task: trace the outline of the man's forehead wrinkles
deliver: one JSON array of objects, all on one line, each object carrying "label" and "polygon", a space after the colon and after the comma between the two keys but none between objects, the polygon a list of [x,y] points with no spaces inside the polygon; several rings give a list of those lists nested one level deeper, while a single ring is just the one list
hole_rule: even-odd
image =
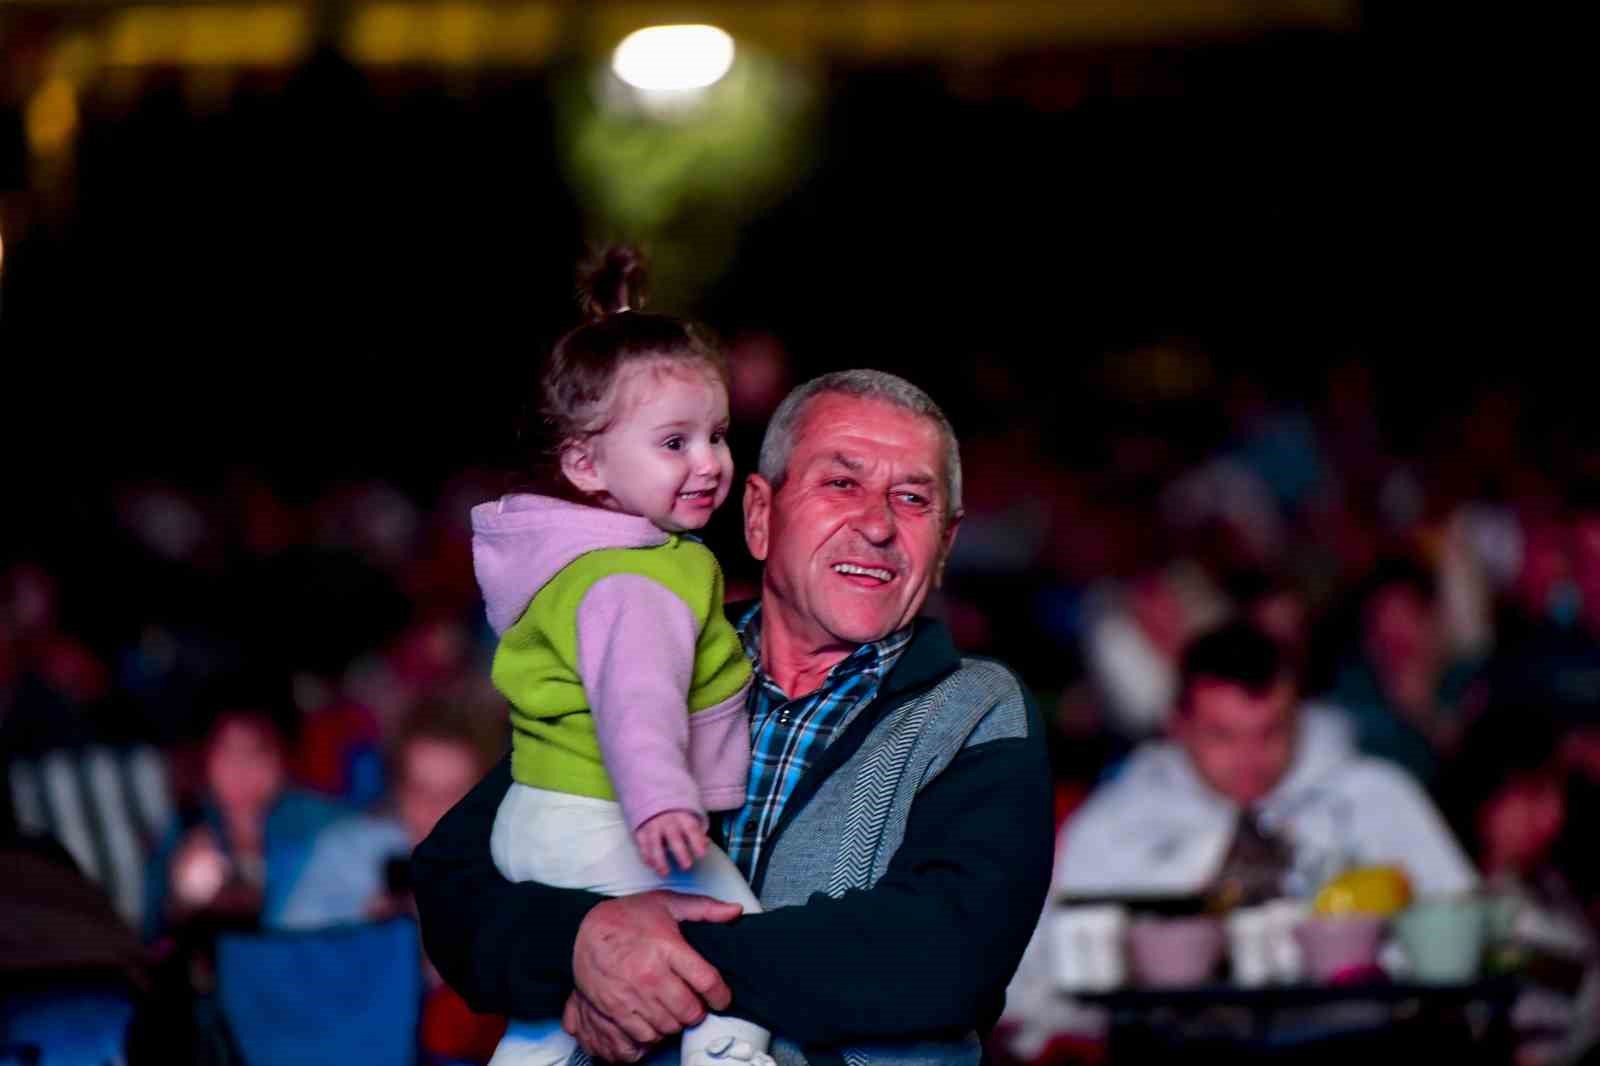
[{"label": "man's forehead wrinkles", "polygon": [[885,470],[894,481],[921,485],[937,483],[938,477],[934,471],[922,464],[871,452],[856,454],[837,450],[818,454],[810,459],[809,467],[841,467],[854,473]]},{"label": "man's forehead wrinkles", "polygon": [[842,466],[851,471],[861,471],[865,465],[865,460],[839,451],[835,451],[829,460],[834,464]]}]

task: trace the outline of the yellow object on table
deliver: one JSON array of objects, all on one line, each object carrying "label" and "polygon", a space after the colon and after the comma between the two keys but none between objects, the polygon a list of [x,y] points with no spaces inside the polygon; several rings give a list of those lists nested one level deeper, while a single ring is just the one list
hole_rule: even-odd
[{"label": "yellow object on table", "polygon": [[1406,908],[1413,899],[1410,884],[1404,871],[1398,867],[1385,865],[1354,868],[1329,881],[1318,893],[1313,902],[1313,912],[1320,915],[1366,914],[1389,917]]}]

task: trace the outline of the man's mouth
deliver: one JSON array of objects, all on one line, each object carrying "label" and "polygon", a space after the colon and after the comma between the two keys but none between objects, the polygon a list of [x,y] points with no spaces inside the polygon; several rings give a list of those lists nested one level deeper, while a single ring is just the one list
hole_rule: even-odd
[{"label": "man's mouth", "polygon": [[894,579],[894,571],[886,568],[866,566],[851,563],[841,562],[832,565],[832,569],[837,573],[847,576],[868,578],[886,584]]}]

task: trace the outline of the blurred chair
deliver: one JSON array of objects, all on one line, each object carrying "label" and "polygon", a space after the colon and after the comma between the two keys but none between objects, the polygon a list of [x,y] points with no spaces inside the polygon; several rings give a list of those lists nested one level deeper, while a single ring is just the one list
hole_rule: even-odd
[{"label": "blurred chair", "polygon": [[0,1064],[33,1063],[39,1066],[122,1066],[126,1061],[126,1042],[135,1009],[130,996],[121,990],[66,987],[8,998],[0,1003]]},{"label": "blurred chair", "polygon": [[366,1066],[413,1066],[416,1060],[417,1030],[422,991],[421,950],[415,923],[408,917],[377,923],[333,927],[317,931],[221,936],[217,944],[217,997],[233,1038],[250,1066],[342,1066],[358,1062]]},{"label": "blurred chair", "polygon": [[119,915],[136,929],[142,921],[145,867],[153,844],[174,818],[172,791],[165,757],[154,748],[141,745],[120,750],[98,745],[51,751],[39,756],[9,760],[6,768],[11,800],[19,830],[54,838],[67,850],[85,875],[105,888]]}]

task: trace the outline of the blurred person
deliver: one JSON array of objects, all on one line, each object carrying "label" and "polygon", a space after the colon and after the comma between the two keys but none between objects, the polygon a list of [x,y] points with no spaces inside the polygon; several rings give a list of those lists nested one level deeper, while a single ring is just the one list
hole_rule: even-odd
[{"label": "blurred person", "polygon": [[[495,865],[508,879],[624,895],[673,886],[736,904],[749,915],[762,909],[737,866],[709,837],[710,815],[742,804],[750,762],[746,697],[753,673],[722,607],[723,579],[716,558],[692,535],[706,526],[733,486],[726,359],[697,324],[643,311],[643,263],[630,248],[610,248],[583,269],[581,289],[586,321],[558,340],[539,377],[528,449],[534,492],[514,493],[472,509],[474,563],[491,621],[500,637],[491,676],[511,704],[513,785],[497,812],[490,845]],[[770,1066],[769,1031],[748,1021],[713,1013],[683,1035],[685,1066],[734,1056]],[[495,1066],[553,1066],[571,1056],[577,1041],[555,1018],[515,1018],[495,1055]]]},{"label": "blurred person", "polygon": [[[505,752],[507,739],[503,700],[488,685],[465,683],[445,688],[419,703],[400,726],[391,748],[393,790],[386,814],[346,816],[323,831],[279,919],[283,926],[295,928],[315,928],[414,913],[410,853]],[[430,1062],[486,1062],[505,1033],[505,1018],[472,1011],[424,958],[424,997],[418,1036],[420,1048]]]},{"label": "blurred person", "polygon": [[1226,592],[1239,618],[1249,623],[1274,640],[1297,674],[1303,677],[1309,658],[1311,639],[1311,609],[1304,594],[1293,582],[1276,574],[1259,571],[1247,571],[1235,575],[1227,582]]},{"label": "blurred person", "polygon": [[1215,623],[1226,609],[1218,593],[1195,567],[1178,564],[1145,572],[1122,586],[1107,584],[1092,592],[1083,655],[1105,712],[1105,720],[1112,730],[1125,739],[1140,740],[1159,732],[1167,720],[1177,691],[1179,657],[1186,642],[1197,632]]},{"label": "blurred person", "polygon": [[1226,385],[1224,403],[1234,435],[1229,448],[1230,460],[1250,471],[1270,491],[1272,499],[1283,514],[1292,515],[1311,505],[1317,498],[1325,494],[1332,479],[1313,418],[1302,410],[1274,401],[1255,373],[1240,373],[1232,376]]},{"label": "blurred person", "polygon": [[[730,342],[728,350],[730,409],[736,439],[744,439],[746,434],[755,442],[759,442],[760,430],[793,386],[793,373],[789,353],[779,338],[770,332],[755,331],[739,334]],[[753,466],[756,457],[752,454],[748,458]]]},{"label": "blurred person", "polygon": [[1162,518],[1191,546],[1190,552],[1215,572],[1227,572],[1247,567],[1266,568],[1278,562],[1286,549],[1287,531],[1279,503],[1262,477],[1240,460],[1221,457],[1179,477],[1163,491],[1160,504]]},{"label": "blurred person", "polygon": [[111,693],[111,672],[90,646],[67,629],[61,618],[61,589],[55,574],[35,561],[20,561],[8,567],[0,577],[0,749],[10,754],[41,752],[56,747],[80,745],[119,736],[120,724],[107,711],[106,699]]},{"label": "blurred person", "polygon": [[354,661],[345,671],[341,680],[343,696],[357,708],[371,709],[367,717],[385,748],[392,747],[393,739],[417,704],[431,693],[455,683],[476,667],[476,648],[467,627],[456,618],[434,614],[414,621],[384,648]]},{"label": "blurred person", "polygon": [[197,799],[186,804],[153,855],[147,872],[145,934],[149,940],[186,926],[223,922],[276,928],[320,833],[348,812],[338,804],[288,786],[287,756],[292,730],[289,717],[267,689],[232,680],[208,701],[215,711],[202,747],[203,789]]},{"label": "blurred person", "polygon": [[[1256,628],[1275,642],[1303,692],[1308,691],[1310,678],[1325,668],[1313,659],[1313,611],[1308,597],[1300,585],[1284,575],[1257,572],[1238,574],[1228,583],[1228,592],[1238,619]],[[1322,735],[1350,747],[1356,746],[1355,729],[1348,715],[1336,706],[1320,699],[1302,698],[1302,714]]]},{"label": "blurred person", "polygon": [[1527,609],[1545,608],[1521,636],[1495,662],[1493,683],[1496,693],[1549,708],[1571,727],[1600,725],[1595,709],[1600,707],[1600,484],[1584,482],[1573,491],[1561,529],[1562,560],[1548,557],[1554,553],[1548,544],[1542,556],[1526,558],[1520,598]]},{"label": "blurred person", "polygon": [[[1337,715],[1300,703],[1296,662],[1257,626],[1240,619],[1200,634],[1182,651],[1177,702],[1164,739],[1146,741],[1067,818],[1058,835],[1051,896],[1092,897],[1204,896],[1216,907],[1247,906],[1286,896],[1309,896],[1346,866],[1393,863],[1405,868],[1418,892],[1451,894],[1473,888],[1477,877],[1438,812],[1409,776],[1383,762],[1357,756]],[[1092,1050],[1105,1035],[1105,1013],[1063,996],[1058,988],[1040,923],[1007,996],[1010,1053],[1029,1059],[1047,1051],[1051,1037],[1066,1034]]]},{"label": "blurred person", "polygon": [[1492,709],[1470,726],[1457,761],[1450,766],[1445,791],[1467,844],[1484,874],[1486,889],[1498,907],[1508,907],[1505,926],[1491,929],[1491,956],[1500,965],[1515,968],[1524,982],[1511,1018],[1518,1031],[1517,1066],[1538,1066],[1574,1062],[1600,1041],[1600,939],[1585,901],[1566,864],[1562,841],[1572,838],[1568,770],[1560,727],[1546,713],[1524,705],[1502,705]]},{"label": "blurred person", "polygon": [[1077,894],[1188,894],[1236,888],[1244,897],[1309,894],[1344,866],[1394,863],[1405,868],[1419,894],[1452,893],[1473,888],[1477,878],[1438,812],[1412,778],[1387,763],[1357,755],[1337,732],[1302,710],[1295,670],[1271,639],[1250,624],[1235,622],[1198,637],[1183,651],[1177,704],[1165,739],[1148,742],[1066,822],[1058,849],[1055,890]]},{"label": "blurred person", "polygon": [[389,778],[394,785],[386,803],[377,813],[352,813],[329,825],[322,833],[280,917],[281,925],[312,928],[408,912],[412,909],[409,855],[440,819],[505,752],[507,737],[503,700],[488,685],[464,682],[440,689],[418,703],[406,717],[391,742]]},{"label": "blurred person", "polygon": [[1557,517],[1538,514],[1523,514],[1514,529],[1516,559],[1506,597],[1512,620],[1501,628],[1508,629],[1509,643],[1514,647],[1543,626],[1554,623],[1565,626],[1575,622],[1579,605],[1578,591],[1571,577],[1567,529]]},{"label": "blurred person", "polygon": [[1357,656],[1341,668],[1327,699],[1350,717],[1360,751],[1401,765],[1426,787],[1436,786],[1443,761],[1454,749],[1465,726],[1486,697],[1479,662],[1451,658],[1438,613],[1437,583],[1431,571],[1420,563],[1398,557],[1382,563],[1367,579],[1357,599],[1360,611],[1360,647]]}]

